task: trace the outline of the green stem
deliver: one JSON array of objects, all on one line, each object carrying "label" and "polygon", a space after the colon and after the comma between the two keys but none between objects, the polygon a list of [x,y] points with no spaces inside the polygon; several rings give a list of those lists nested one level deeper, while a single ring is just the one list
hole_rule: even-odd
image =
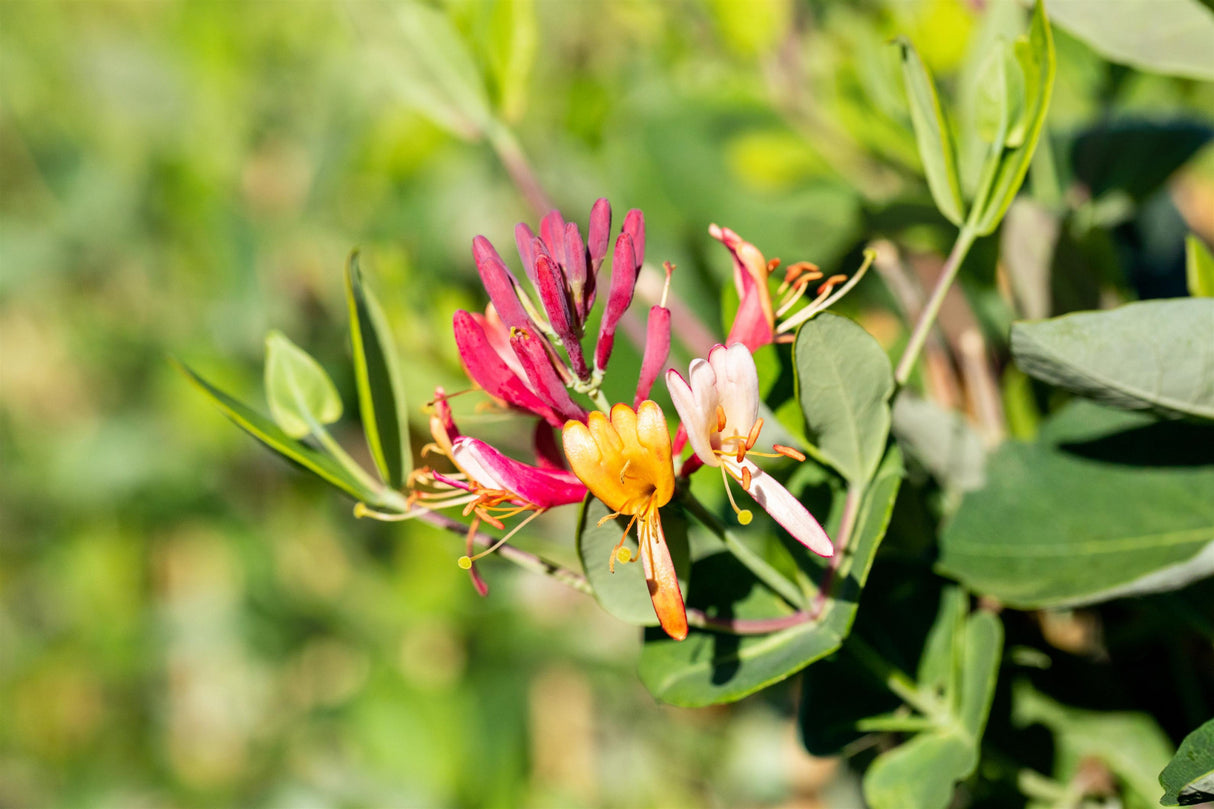
[{"label": "green stem", "polygon": [[[507,543],[499,547],[494,554],[532,572],[547,576],[586,595],[593,595],[593,591],[588,581],[581,575],[560,565]],[[444,530],[464,536],[468,535],[468,527],[458,520],[445,514],[431,511],[420,515],[416,518]],[[497,541],[493,538],[481,532],[473,532],[472,537],[473,544],[482,547],[489,547]]]},{"label": "green stem", "polygon": [[762,583],[799,611],[804,605],[804,600],[799,588],[725,527],[690,491],[683,489],[681,493],[681,499],[689,511],[717,537],[735,557],[740,562]]},{"label": "green stem", "polygon": [[495,122],[488,128],[487,138],[517,189],[538,217],[544,216],[554,207],[534,172],[520,144],[509,128],[499,122]]},{"label": "green stem", "polygon": [[397,492],[384,486],[381,482],[371,477],[341,446],[332,436],[325,427],[318,422],[309,418],[312,433],[326,451],[368,491],[378,494],[377,505],[402,509],[406,506],[404,498]]},{"label": "green stem", "polygon": [[853,632],[842,648],[864,667],[866,671],[912,708],[927,717],[934,717],[941,709],[935,699],[921,691],[918,686],[910,677]]},{"label": "green stem", "polygon": [[865,487],[853,484],[849,488],[844,502],[839,531],[835,538],[835,551],[828,564],[810,612],[811,616],[817,618],[823,611],[833,589],[836,575],[848,551],[851,535],[854,529]]},{"label": "green stem", "polygon": [[933,290],[916,323],[907,346],[900,359],[895,372],[895,381],[899,388],[905,385],[933,326],[946,296],[977,234],[969,221],[961,229]]}]

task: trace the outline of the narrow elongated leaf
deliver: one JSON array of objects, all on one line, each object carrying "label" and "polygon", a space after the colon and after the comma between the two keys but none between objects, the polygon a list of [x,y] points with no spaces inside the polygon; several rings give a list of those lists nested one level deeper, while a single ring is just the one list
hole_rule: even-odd
[{"label": "narrow elongated leaf", "polygon": [[[850,632],[861,593],[879,545],[885,533],[903,473],[900,452],[891,445],[862,503],[853,535],[838,570],[829,597],[816,620],[800,622],[770,634],[737,635],[695,629],[685,641],[672,641],[657,630],[648,631],[639,667],[642,680],[657,699],[691,707],[738,700],[788,676],[837,650]],[[793,610],[763,587],[728,554],[716,554],[694,563],[687,600],[689,605],[703,610],[710,616],[743,620],[789,619]],[[819,582],[826,564],[806,552],[798,560]],[[832,520],[826,524],[829,533],[836,534],[843,500],[840,494],[831,510]]]},{"label": "narrow elongated leaf", "polygon": [[1010,346],[1018,366],[1032,376],[1121,409],[1146,409],[1164,416],[1214,419],[1214,301],[1204,297],[1132,303],[1109,311],[1077,313],[1038,322],[1013,324]]},{"label": "narrow elongated leaf", "polygon": [[508,122],[517,121],[523,113],[527,95],[527,84],[537,48],[538,34],[534,0],[495,0],[492,6],[490,27],[491,43],[488,59],[498,86],[501,117]]},{"label": "narrow elongated leaf", "polygon": [[383,480],[394,488],[401,488],[410,470],[412,456],[405,405],[404,391],[394,338],[382,309],[371,290],[364,285],[356,253],[351,255],[346,269],[346,290],[349,313],[351,341],[361,417],[369,449]]},{"label": "narrow elongated leaf", "polygon": [[1185,737],[1176,753],[1159,775],[1159,782],[1166,792],[1159,802],[1166,806],[1188,806],[1214,799],[1214,719],[1210,719]]},{"label": "narrow elongated leaf", "polygon": [[807,427],[807,434],[817,455],[853,484],[862,485],[871,477],[885,449],[891,421],[889,400],[894,388],[893,374],[886,354],[873,337],[851,319],[824,312],[800,327],[794,345],[794,364],[797,370],[797,392]]},{"label": "narrow elongated leaf", "polygon": [[1094,603],[1121,596],[1178,589],[1214,571],[1214,456],[1214,428],[1177,422],[1158,422],[1148,417],[1076,402],[1045,423],[1039,443],[1007,442],[989,458],[986,488],[968,494],[941,536],[940,572],[963,582],[970,589],[1022,609]]},{"label": "narrow elongated leaf", "polygon": [[245,405],[214,386],[187,366],[177,362],[182,372],[234,423],[274,452],[312,472],[322,479],[346,492],[356,499],[373,504],[378,502],[378,496],[365,488],[329,456],[306,445],[289,436],[270,419]]},{"label": "narrow elongated leaf", "polygon": [[[624,545],[632,554],[632,562],[624,563],[617,560],[612,574],[610,564],[616,546],[624,536],[625,529],[629,526],[629,517],[618,517],[599,524],[610,512],[606,505],[589,495],[582,508],[578,529],[578,552],[584,572],[600,605],[617,619],[640,626],[657,626],[658,622],[648,590],[638,552],[634,527]],[[673,503],[662,509],[663,531],[674,562],[682,590],[686,594],[689,568],[688,535],[689,523],[680,505]]]},{"label": "narrow elongated leaf", "polygon": [[983,203],[982,210],[976,221],[975,229],[978,234],[985,235],[994,230],[1019,190],[1026,174],[1043,128],[1051,97],[1055,72],[1055,58],[1052,36],[1042,0],[1037,1],[1027,37],[1018,38],[1014,46],[1015,57],[1020,69],[1024,88],[1024,114],[1013,121],[1008,140],[997,167],[989,194]]},{"label": "narrow elongated leaf", "polygon": [[1214,19],[1214,11],[1195,0],[1048,0],[1050,14],[1056,24],[1082,40],[1111,61],[1132,65],[1143,70],[1209,81],[1214,79]]},{"label": "narrow elongated leaf", "polygon": [[903,38],[896,42],[900,50],[903,76],[909,102],[911,117],[920,156],[931,193],[940,212],[954,224],[960,225],[965,216],[955,150],[948,123],[941,108],[932,77],[911,43]]},{"label": "narrow elongated leaf", "polygon": [[1214,297],[1214,256],[1200,239],[1191,234],[1186,240],[1186,273],[1189,292],[1194,297]]},{"label": "narrow elongated leaf", "polygon": [[342,414],[341,399],[329,376],[314,359],[279,332],[273,331],[266,338],[265,383],[270,410],[275,421],[284,432],[293,438],[302,438],[314,432],[318,426],[336,421]]}]

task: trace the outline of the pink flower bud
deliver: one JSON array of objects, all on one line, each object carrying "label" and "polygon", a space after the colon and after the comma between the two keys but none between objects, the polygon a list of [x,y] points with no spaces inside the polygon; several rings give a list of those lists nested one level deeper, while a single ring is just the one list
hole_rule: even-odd
[{"label": "pink flower bud", "polygon": [[580,343],[581,323],[563,273],[554,261],[546,255],[539,255],[536,260],[536,280],[542,304],[553,328],[566,350],[576,375],[581,379],[589,378],[589,372]]},{"label": "pink flower bud", "polygon": [[628,234],[632,239],[634,247],[635,261],[638,270],[644,261],[646,240],[644,218],[643,213],[638,209],[632,209],[626,215],[623,226],[623,232]]},{"label": "pink flower bud", "polygon": [[519,377],[496,352],[482,324],[470,313],[461,310],[456,312],[453,323],[454,335],[461,362],[470,378],[491,396],[512,406],[537,414],[554,426],[562,426],[566,417],[557,415],[530,387],[527,381]]},{"label": "pink flower bud", "polygon": [[671,345],[671,311],[664,306],[656,305],[651,307],[647,328],[646,341],[636,394],[634,398],[634,408],[639,407],[640,402],[648,398],[654,382],[665,366],[668,359]]},{"label": "pink flower bud", "polygon": [[638,264],[636,260],[633,240],[629,232],[624,232],[617,238],[612,261],[612,273],[607,305],[602,321],[595,354],[595,367],[601,371],[606,367],[612,350],[615,331],[619,321],[630,305],[636,284]]},{"label": "pink flower bud", "polygon": [[531,322],[520,302],[517,290],[517,281],[504,263],[491,243],[484,236],[476,236],[473,242],[473,256],[480,276],[491,301],[505,324],[513,328],[522,328],[530,326]]}]

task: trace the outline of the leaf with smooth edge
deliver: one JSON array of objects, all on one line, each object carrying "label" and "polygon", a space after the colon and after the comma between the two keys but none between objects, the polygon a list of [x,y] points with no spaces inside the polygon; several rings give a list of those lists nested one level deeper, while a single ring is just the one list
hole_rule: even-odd
[{"label": "leaf with smooth edge", "polygon": [[[577,547],[583,570],[600,605],[615,618],[639,626],[659,626],[648,589],[637,548],[635,525],[629,533],[629,538],[624,545],[632,554],[632,562],[624,563],[616,560],[612,574],[610,564],[614,550],[629,523],[630,517],[611,518],[599,526],[599,521],[611,513],[606,505],[591,495],[583,504],[578,526]],[[673,502],[661,510],[663,529],[683,591],[686,596],[689,568],[688,534],[689,523],[681,507]]]},{"label": "leaf with smooth edge", "polygon": [[982,236],[993,232],[1018,192],[1026,174],[1043,128],[1052,92],[1055,70],[1055,56],[1051,32],[1042,1],[1037,0],[1027,38],[1020,37],[1014,45],[1015,59],[1019,65],[1024,84],[1024,112],[1020,121],[1013,121],[1015,138],[1008,139],[1009,147],[1019,140],[1020,145],[1004,150],[997,167],[991,189],[975,224],[975,232]]},{"label": "leaf with smooth edge", "polygon": [[1048,0],[1049,10],[1054,23],[1084,41],[1111,61],[1129,64],[1148,71],[1209,81],[1214,79],[1214,13],[1197,0]]},{"label": "leaf with smooth edge", "polygon": [[956,411],[947,409],[930,400],[918,398],[904,390],[894,402],[892,417],[892,431],[902,447],[944,485],[959,491],[970,491],[981,487],[985,481],[985,465],[987,453],[981,437],[965,417]]},{"label": "leaf with smooth edge", "polygon": [[1191,296],[1196,297],[1214,297],[1214,257],[1201,239],[1193,234],[1186,238],[1186,271],[1188,288]]},{"label": "leaf with smooth edge", "polygon": [[1165,806],[1189,805],[1214,800],[1214,719],[1210,719],[1185,737],[1176,753],[1159,775],[1159,782],[1166,792],[1159,802]]},{"label": "leaf with smooth edge", "polygon": [[1017,682],[1012,689],[1012,721],[1021,728],[1038,722],[1053,732],[1055,753],[1054,780],[1068,784],[1091,759],[1097,759],[1111,771],[1121,786],[1126,806],[1156,806],[1158,791],[1156,776],[1172,755],[1171,744],[1154,719],[1145,713],[1086,710],[1063,705],[1036,691],[1026,682]]},{"label": "leaf with smooth edge", "polygon": [[986,488],[968,494],[942,535],[938,570],[979,593],[991,596],[1011,606],[1030,609],[1095,603],[1126,595],[1175,590],[1214,572],[1214,463],[1214,430],[1207,426],[1165,421],[1076,401],[1046,422],[1038,443],[1006,442],[988,460]]},{"label": "leaf with smooth edge", "polygon": [[1043,321],[1013,324],[1010,346],[1017,365],[1028,374],[1082,395],[1122,409],[1149,410],[1164,416],[1214,419],[1214,301],[1203,297],[1136,302],[1108,311],[1075,313]]},{"label": "leaf with smooth edge", "polygon": [[248,407],[214,386],[183,363],[176,363],[182,371],[232,422],[273,451],[310,471],[327,482],[343,490],[358,500],[373,504],[379,503],[379,495],[366,489],[335,461],[329,456],[295,440],[284,432],[268,418]]},{"label": "leaf with smooth edge", "polygon": [[[833,590],[817,620],[768,634],[740,636],[694,629],[686,640],[676,643],[655,630],[648,631],[639,667],[640,677],[656,698],[677,705],[698,706],[735,701],[783,679],[837,650],[850,632],[860,596],[879,545],[887,527],[903,473],[900,453],[895,446],[889,448],[863,500],[850,544],[839,567]],[[694,563],[686,602],[712,616],[754,620],[788,617],[792,609],[754,581],[754,577],[727,554],[716,554]],[[826,563],[805,551],[798,559],[819,581]],[[841,493],[831,509],[832,520],[827,522],[828,532],[835,534],[842,503]]]},{"label": "leaf with smooth edge", "polygon": [[911,117],[920,156],[931,193],[940,212],[952,223],[960,225],[965,217],[955,150],[949,127],[941,108],[932,77],[911,43],[903,38],[896,42],[900,49],[903,76],[909,102]]},{"label": "leaf with smooth edge", "polygon": [[884,452],[891,422],[889,400],[894,388],[893,373],[885,352],[871,335],[851,319],[824,312],[804,324],[798,331],[794,345],[798,397],[815,454],[855,485],[863,485],[872,475]]},{"label": "leaf with smooth edge", "polygon": [[919,682],[921,691],[943,684],[946,703],[956,708],[933,727],[908,742],[878,757],[866,773],[863,782],[865,798],[874,809],[944,809],[951,803],[956,782],[968,777],[978,765],[980,744],[994,694],[1002,651],[1003,633],[999,619],[987,612],[979,612],[963,618],[967,599],[960,590],[945,593],[936,625],[932,632],[937,660],[926,661],[921,671],[930,678]]},{"label": "leaf with smooth edge", "polygon": [[342,411],[341,399],[329,376],[314,359],[279,332],[273,331],[266,338],[265,384],[272,417],[282,430],[292,438],[302,438],[316,431],[317,427],[333,422],[340,418]]},{"label": "leaf with smooth edge", "polygon": [[382,309],[372,291],[363,284],[357,253],[353,253],[348,261],[346,273],[346,291],[350,322],[350,332],[361,418],[371,454],[383,480],[397,490],[402,486],[410,470],[412,458],[405,404],[404,390],[394,338]]}]

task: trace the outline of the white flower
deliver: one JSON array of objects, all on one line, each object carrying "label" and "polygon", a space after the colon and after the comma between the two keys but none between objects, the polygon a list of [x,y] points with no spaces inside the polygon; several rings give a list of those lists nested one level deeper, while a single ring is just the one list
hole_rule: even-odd
[{"label": "white flower", "polygon": [[[829,557],[835,552],[830,539],[817,521],[791,493],[754,463],[746,454],[768,455],[752,452],[762,427],[762,420],[758,418],[759,394],[757,371],[750,350],[740,342],[729,346],[717,345],[711,349],[707,359],[694,359],[690,366],[687,381],[674,369],[667,372],[667,386],[695,454],[704,464],[721,468],[724,476],[732,477],[766,511],[797,540],[818,555]],[[733,505],[742,523],[749,522],[750,513]],[[777,445],[776,450],[791,457],[800,456],[794,451]],[[732,505],[734,499],[726,485]]]}]

